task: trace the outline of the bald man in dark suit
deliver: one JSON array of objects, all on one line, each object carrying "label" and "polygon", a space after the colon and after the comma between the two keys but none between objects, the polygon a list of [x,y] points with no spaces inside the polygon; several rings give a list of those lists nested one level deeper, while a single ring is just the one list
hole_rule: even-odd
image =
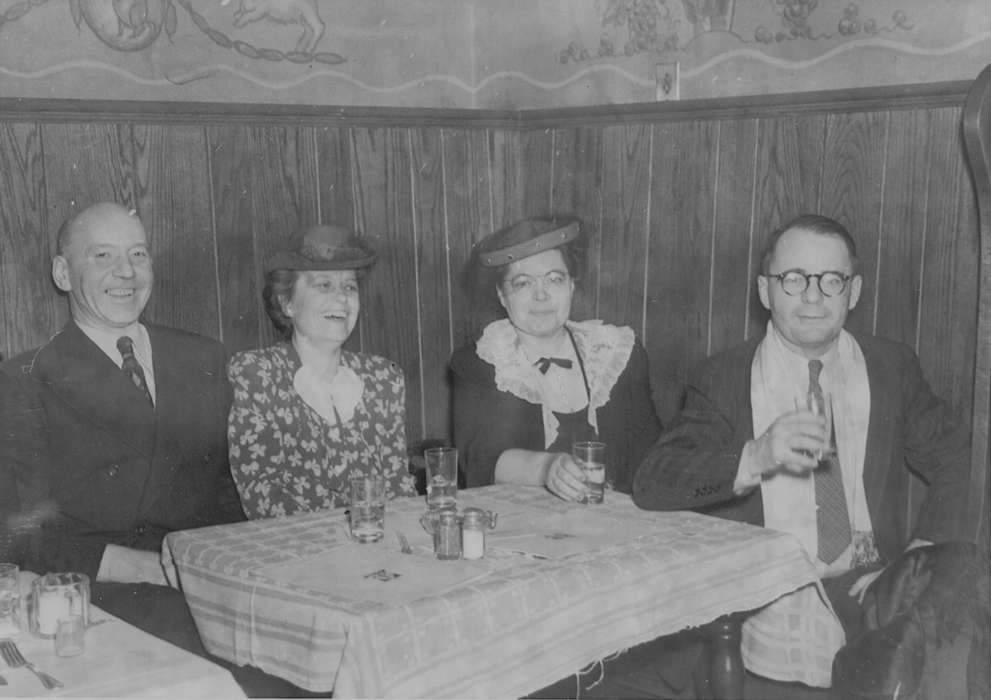
[{"label": "bald man in dark suit", "polygon": [[150,295],[154,275],[145,229],[135,212],[113,203],[98,203],[72,217],[61,229],[51,272],[56,286],[68,296],[71,320],[44,345],[0,364],[0,513],[7,535],[0,540],[0,559],[12,560],[35,572],[76,571],[91,577],[93,603],[133,624],[192,652],[206,655],[185,602],[159,555],[167,532],[244,519],[228,465],[226,427],[231,393],[225,377],[226,351],[219,342],[192,333],[142,322],[141,316]]}]

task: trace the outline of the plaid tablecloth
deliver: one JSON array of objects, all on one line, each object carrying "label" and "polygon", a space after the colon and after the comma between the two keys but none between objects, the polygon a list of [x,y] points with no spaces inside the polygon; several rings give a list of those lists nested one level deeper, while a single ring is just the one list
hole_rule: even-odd
[{"label": "plaid tablecloth", "polygon": [[[499,485],[460,492],[459,502],[499,512],[498,528],[490,532],[484,560],[447,562],[433,559],[430,539],[417,522],[426,507],[422,498],[399,499],[387,505],[386,538],[376,545],[350,543],[344,511],[333,511],[177,532],[167,536],[163,554],[173,560],[204,643],[211,653],[240,664],[251,664],[312,691],[334,691],[335,697],[518,697],[545,686],[619,650],[738,611],[756,609],[817,579],[798,541],[790,535],[687,512],[667,513],[641,511],[623,494],[608,491],[601,507],[561,502],[542,489]],[[402,555],[394,533],[404,531],[414,548],[413,555]]]}]

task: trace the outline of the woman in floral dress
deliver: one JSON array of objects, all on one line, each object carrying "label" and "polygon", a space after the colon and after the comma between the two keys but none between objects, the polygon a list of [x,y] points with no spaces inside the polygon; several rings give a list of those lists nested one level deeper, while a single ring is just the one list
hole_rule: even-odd
[{"label": "woman in floral dress", "polygon": [[234,391],[228,426],[230,465],[246,515],[252,519],[339,507],[348,503],[348,477],[355,472],[378,472],[386,477],[387,497],[415,494],[414,480],[408,470],[405,430],[405,381],[401,368],[381,356],[347,351],[342,347],[355,326],[360,308],[359,275],[374,263],[375,254],[365,241],[340,226],[315,226],[296,236],[290,249],[277,253],[267,267],[263,297],[267,313],[284,340],[270,347],[238,353],[229,362],[227,372]]}]

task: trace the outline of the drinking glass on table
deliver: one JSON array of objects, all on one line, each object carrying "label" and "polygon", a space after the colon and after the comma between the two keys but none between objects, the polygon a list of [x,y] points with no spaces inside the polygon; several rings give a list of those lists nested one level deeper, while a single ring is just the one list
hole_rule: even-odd
[{"label": "drinking glass on table", "polygon": [[82,616],[77,614],[58,618],[55,635],[55,652],[57,656],[64,657],[76,656],[83,653],[85,649],[85,634],[86,626]]},{"label": "drinking glass on table", "polygon": [[579,441],[572,444],[572,457],[582,470],[587,493],[581,502],[589,504],[599,504],[603,502],[605,478],[605,454],[606,446],[604,442],[588,441]]},{"label": "drinking glass on table", "polygon": [[380,541],[384,537],[385,509],[385,479],[382,475],[357,473],[349,477],[350,493],[350,503],[349,514],[352,539],[365,543]]},{"label": "drinking glass on table", "polygon": [[457,449],[453,447],[433,447],[424,451],[427,479],[426,483],[428,508],[432,510],[442,510],[456,507],[457,501],[457,476],[458,456]]},{"label": "drinking glass on table", "polygon": [[84,626],[89,624],[90,584],[89,577],[85,574],[72,572],[56,573],[49,572],[33,580],[29,606],[30,629],[34,635],[44,638],[55,638],[59,620],[66,617],[79,616],[82,620]]},{"label": "drinking glass on table", "polygon": [[21,602],[19,578],[19,567],[12,563],[0,563],[0,637],[15,637],[21,630]]}]

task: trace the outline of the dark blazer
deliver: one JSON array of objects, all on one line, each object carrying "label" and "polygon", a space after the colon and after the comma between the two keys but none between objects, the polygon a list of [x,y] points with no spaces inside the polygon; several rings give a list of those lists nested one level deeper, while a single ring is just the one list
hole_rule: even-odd
[{"label": "dark blazer", "polygon": [[43,346],[0,364],[0,513],[9,535],[0,542],[0,558],[10,557],[35,572],[75,570],[95,577],[106,544],[158,551],[166,532],[243,519],[227,463],[226,422],[231,397],[224,370],[227,356],[221,343],[190,333],[146,323],[152,346],[156,393],[155,408],[106,355],[72,321]]},{"label": "dark blazer", "polygon": [[[893,561],[913,537],[937,542],[970,538],[964,520],[969,469],[969,428],[948,405],[932,393],[915,354],[907,345],[880,338],[853,334],[863,352],[870,384],[871,404],[864,470],[864,488],[878,550],[885,562]],[[732,490],[743,445],[754,436],[750,397],[751,365],[760,337],[748,342],[705,360],[689,377],[684,407],[675,423],[648,452],[635,476],[632,497],[641,508],[661,510],[691,509],[763,526],[763,511],[759,487],[738,498]],[[910,469],[930,485],[913,528],[909,528]]]}]

